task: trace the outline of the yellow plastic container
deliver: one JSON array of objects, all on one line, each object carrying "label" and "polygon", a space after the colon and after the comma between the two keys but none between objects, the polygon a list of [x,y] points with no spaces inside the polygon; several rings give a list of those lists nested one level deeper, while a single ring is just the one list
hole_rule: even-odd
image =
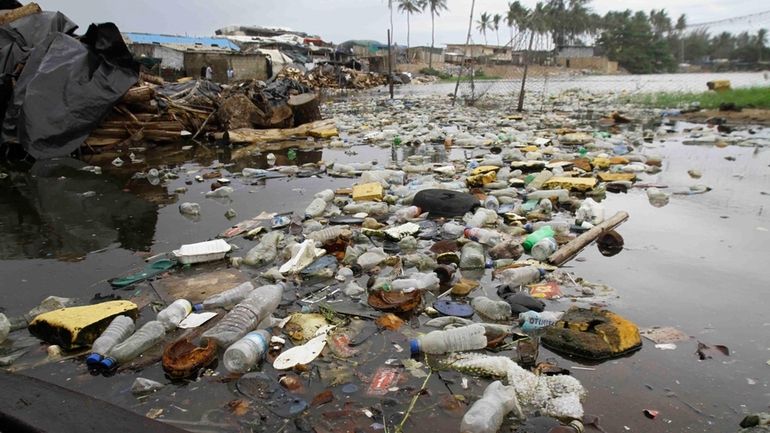
[{"label": "yellow plastic container", "polygon": [[352,191],[352,197],[354,201],[380,201],[383,196],[383,189],[382,185],[378,182],[372,182],[370,183],[362,184],[353,186]]}]

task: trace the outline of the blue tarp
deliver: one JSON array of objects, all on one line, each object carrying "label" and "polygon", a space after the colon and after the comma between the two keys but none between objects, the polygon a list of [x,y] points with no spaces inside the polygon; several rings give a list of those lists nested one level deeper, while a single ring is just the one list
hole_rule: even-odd
[{"label": "blue tarp", "polygon": [[231,41],[225,38],[203,37],[194,37],[167,35],[140,33],[124,33],[124,36],[128,38],[132,43],[145,44],[172,44],[196,46],[209,47],[215,47],[231,49],[234,51],[240,51],[239,47]]}]

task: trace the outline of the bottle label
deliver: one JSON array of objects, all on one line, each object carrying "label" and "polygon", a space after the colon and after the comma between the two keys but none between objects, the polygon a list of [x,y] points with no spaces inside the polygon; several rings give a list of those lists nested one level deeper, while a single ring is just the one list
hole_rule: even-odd
[{"label": "bottle label", "polygon": [[260,347],[262,351],[266,350],[268,346],[268,342],[267,342],[262,334],[257,332],[253,332],[248,334],[247,334],[244,338],[254,342],[255,343]]}]

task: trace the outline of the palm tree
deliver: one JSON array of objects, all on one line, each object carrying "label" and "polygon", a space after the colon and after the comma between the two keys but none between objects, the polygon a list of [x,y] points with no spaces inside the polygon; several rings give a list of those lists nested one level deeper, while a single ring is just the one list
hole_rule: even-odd
[{"label": "palm tree", "polygon": [[768,31],[766,28],[762,28],[757,31],[757,34],[755,40],[757,46],[759,51],[758,60],[760,62],[762,62],[762,55],[765,48],[765,44],[767,43],[767,37]]},{"label": "palm tree", "polygon": [[440,12],[444,10],[448,10],[447,4],[447,0],[421,0],[421,6],[423,10],[429,9],[431,14],[431,20],[432,24],[431,29],[431,50],[429,56],[429,68],[432,68],[432,61],[435,38],[435,17],[440,15]]},{"label": "palm tree", "polygon": [[498,47],[500,45],[499,36],[499,25],[503,17],[499,14],[495,14],[492,18],[492,27],[496,33],[496,38]]},{"label": "palm tree", "polygon": [[419,13],[421,9],[421,5],[419,0],[398,0],[398,10],[406,14],[407,20],[407,53],[409,52],[410,42],[410,15],[415,13]]},{"label": "palm tree", "polygon": [[487,45],[487,40],[486,33],[487,29],[492,29],[492,24],[491,20],[492,18],[489,13],[485,12],[481,14],[480,18],[477,22],[477,30],[482,33],[484,37],[485,45]]},{"label": "palm tree", "polygon": [[684,31],[687,27],[685,14],[681,14],[677,21],[674,28],[677,31],[680,42],[680,63],[684,63]]}]

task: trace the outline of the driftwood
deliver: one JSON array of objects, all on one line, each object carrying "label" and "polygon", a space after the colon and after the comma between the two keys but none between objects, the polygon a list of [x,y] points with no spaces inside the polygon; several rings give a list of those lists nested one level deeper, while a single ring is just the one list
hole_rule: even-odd
[{"label": "driftwood", "polygon": [[162,86],[165,84],[165,80],[161,77],[142,72],[140,74],[140,80],[145,82]]},{"label": "driftwood", "polygon": [[575,257],[581,251],[597,239],[601,235],[612,230],[627,220],[629,217],[628,213],[620,211],[610,218],[590,229],[563,246],[548,258],[549,263],[556,266],[560,266]]},{"label": "driftwood", "polygon": [[123,96],[120,101],[120,102],[132,104],[147,103],[153,99],[155,95],[155,90],[148,86],[139,86],[130,88]]},{"label": "driftwood", "polygon": [[321,120],[321,115],[319,107],[319,97],[313,93],[305,93],[291,96],[287,102],[293,113],[294,121],[294,125],[297,126],[316,121]]},{"label": "driftwood", "polygon": [[333,118],[305,124],[294,128],[278,129],[248,129],[246,128],[228,131],[228,136],[231,143],[242,143],[251,145],[235,150],[231,158],[236,159],[246,157],[256,150],[260,150],[267,143],[277,141],[286,140],[297,137],[308,137],[306,136],[321,137],[327,136],[330,134],[336,135],[336,126]]},{"label": "driftwood", "polygon": [[18,8],[10,10],[0,15],[0,25],[4,25],[24,17],[40,13],[43,11],[37,3],[33,2]]}]

